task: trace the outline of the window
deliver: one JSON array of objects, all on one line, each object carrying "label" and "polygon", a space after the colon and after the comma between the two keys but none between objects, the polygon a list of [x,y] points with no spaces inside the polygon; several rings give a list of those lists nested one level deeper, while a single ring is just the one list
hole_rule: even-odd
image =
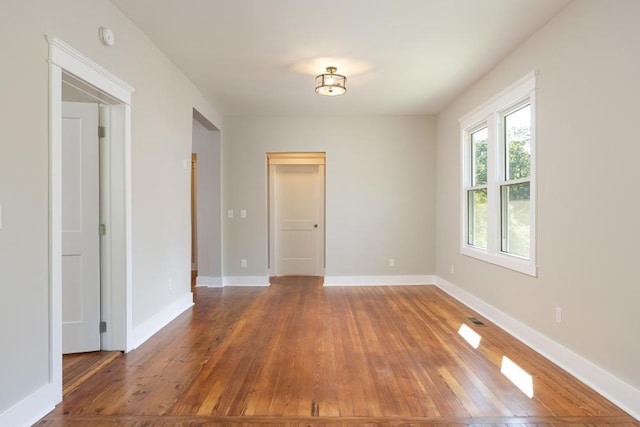
[{"label": "window", "polygon": [[508,89],[461,119],[462,165],[462,193],[461,202],[463,207],[461,253],[527,274],[536,276],[535,253],[535,74],[531,73]]},{"label": "window", "polygon": [[470,139],[471,173],[471,186],[467,191],[468,200],[469,232],[469,237],[468,244],[474,246],[483,248],[487,248],[487,226],[488,222],[487,201],[487,151],[488,131],[486,126],[471,133]]}]

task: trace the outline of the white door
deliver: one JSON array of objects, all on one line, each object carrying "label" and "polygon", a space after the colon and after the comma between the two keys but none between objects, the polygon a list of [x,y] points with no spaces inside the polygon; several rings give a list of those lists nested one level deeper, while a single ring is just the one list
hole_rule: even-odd
[{"label": "white door", "polygon": [[99,173],[98,104],[86,103],[65,103],[62,110],[62,299],[62,323],[63,353],[74,353],[100,350],[100,263],[99,240]]},{"label": "white door", "polygon": [[275,223],[275,275],[308,275],[317,276],[322,275],[322,264],[324,236],[323,226],[324,202],[324,165],[312,164],[280,164],[272,166],[275,170],[272,176],[274,180],[272,204]]}]

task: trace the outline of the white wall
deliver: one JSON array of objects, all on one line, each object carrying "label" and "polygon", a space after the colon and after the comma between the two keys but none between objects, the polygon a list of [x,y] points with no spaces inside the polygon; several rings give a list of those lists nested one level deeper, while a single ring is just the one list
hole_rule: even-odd
[{"label": "white wall", "polygon": [[221,256],[222,245],[221,240],[221,157],[220,134],[219,130],[209,130],[194,118],[193,123],[193,143],[192,150],[198,157],[197,196],[198,276],[221,279],[222,275]]},{"label": "white wall", "polygon": [[[58,37],[134,87],[132,116],[133,318],[134,330],[189,293],[190,245],[190,170],[183,168],[183,160],[190,158],[193,107],[218,125],[221,118],[195,88],[147,38],[109,2],[102,0],[88,2],[71,0],[35,1],[5,0],[0,3],[0,48],[3,58],[0,74],[0,93],[3,101],[0,106],[0,204],[2,208],[2,227],[0,231],[0,334],[4,351],[0,353],[0,425],[6,410],[49,383],[49,316],[48,239],[49,233],[48,190],[49,186],[48,91],[48,46],[45,35]],[[98,40],[99,26],[110,26],[116,34],[116,47],[103,47]],[[171,291],[168,287],[170,277],[174,283]],[[45,406],[53,402],[37,402]]]},{"label": "white wall", "polygon": [[[633,0],[582,0],[573,2],[555,18],[440,113],[437,122],[437,273],[443,278],[580,355],[635,388],[640,390],[640,350],[638,306],[640,299],[640,274],[637,267],[640,229],[637,225],[640,205],[634,193],[640,177],[640,147],[635,126],[640,115],[640,83],[640,57],[638,53],[640,2]],[[459,255],[460,223],[459,118],[532,70],[538,70],[537,114],[538,170],[538,277],[534,278]],[[555,306],[563,308],[562,324],[554,323]]]},{"label": "white wall", "polygon": [[[267,181],[266,152],[326,152],[326,276],[341,276],[429,275],[434,273],[435,251],[434,195],[435,183],[434,120],[420,116],[349,116],[345,117],[326,116],[322,117],[225,117],[223,137],[223,211],[246,209],[248,219],[223,218],[224,276],[267,276]],[[239,268],[241,258],[248,259],[248,269]],[[396,268],[388,267],[388,258],[395,258]]]}]

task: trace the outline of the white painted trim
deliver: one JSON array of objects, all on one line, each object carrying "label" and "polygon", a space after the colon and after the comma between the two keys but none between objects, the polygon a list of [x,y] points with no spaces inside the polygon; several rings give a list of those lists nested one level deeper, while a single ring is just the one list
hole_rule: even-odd
[{"label": "white painted trim", "polygon": [[120,103],[119,104],[102,106],[102,110],[107,114],[103,115],[105,129],[109,142],[103,148],[103,161],[105,175],[101,178],[103,189],[101,197],[101,220],[106,226],[107,234],[101,238],[102,249],[101,256],[102,286],[103,290],[102,301],[103,307],[102,320],[107,321],[107,332],[103,333],[102,350],[126,350],[127,327],[132,324],[127,318],[127,310],[132,311],[126,289],[131,287],[131,280],[127,278],[127,271],[131,271],[131,249],[127,247],[128,231],[130,227],[126,221],[126,210],[131,204],[126,198],[125,190],[131,180],[126,178],[125,156],[130,149],[127,142],[130,131],[127,124],[131,111],[128,105]]},{"label": "white painted trim", "polygon": [[[267,238],[268,264],[268,272],[270,276],[276,276],[276,237],[275,232],[276,228],[275,199],[275,191],[276,169],[277,168],[267,165],[267,194],[265,210],[266,210],[268,217],[268,234]],[[269,160],[267,156],[267,164]]]},{"label": "white painted trim", "polygon": [[136,348],[146,341],[181,314],[193,306],[193,294],[189,292],[178,299],[150,318],[146,320],[138,326],[132,329],[132,333],[128,341],[131,345],[131,349]]},{"label": "white painted trim", "polygon": [[[108,325],[105,332],[101,332],[101,350],[117,350],[113,332],[118,329],[113,327],[115,320],[112,316],[113,304],[112,273],[111,269],[112,257],[112,239],[100,236],[100,302],[101,310],[100,319]],[[107,230],[111,231],[111,176],[110,153],[112,145],[111,140],[111,109],[109,105],[99,104],[99,123],[106,132],[100,139],[99,146],[100,153],[99,158],[100,164],[99,171],[100,199],[99,203],[100,215],[100,222],[105,225]],[[124,340],[120,348],[124,350]],[[124,326],[120,329],[124,332]]]},{"label": "white painted trim", "polygon": [[538,71],[531,71],[521,78],[476,108],[459,119],[462,128],[469,128],[485,120],[488,115],[496,111],[502,110],[518,102],[519,99],[527,96],[527,94],[536,89]]},{"label": "white painted trim", "polygon": [[[537,265],[532,264],[530,260],[520,258],[515,256],[500,252],[491,253],[486,250],[481,248],[477,248],[467,245],[462,245],[460,248],[460,253],[467,256],[489,263],[526,274],[532,276],[537,277]],[[534,227],[532,223],[532,231]]]},{"label": "white painted trim", "polygon": [[131,86],[103,68],[93,61],[56,37],[50,36],[46,36],[50,46],[50,54],[49,61],[54,64],[94,86],[125,104],[131,105],[131,97],[135,89]]},{"label": "white painted trim", "polygon": [[27,427],[32,425],[52,411],[56,406],[50,402],[56,401],[57,389],[53,383],[49,383],[36,391],[4,412],[0,414],[0,425],[5,426]]},{"label": "white painted trim", "polygon": [[393,276],[389,275],[390,276],[325,276],[324,281],[324,286],[384,286],[407,285],[426,285],[435,283],[435,276],[431,275],[397,275]]},{"label": "white painted trim", "polygon": [[51,298],[49,305],[50,312],[49,323],[49,383],[56,392],[46,396],[52,398],[50,402],[44,401],[40,402],[46,407],[54,406],[62,400],[62,248],[62,204],[61,200],[62,188],[62,143],[61,139],[62,127],[62,72],[61,68],[50,62],[49,67],[49,161],[50,165],[49,176],[49,284]]},{"label": "white painted trim", "polygon": [[133,348],[129,343],[129,339],[133,334],[132,330],[133,326],[133,310],[132,306],[133,296],[133,274],[132,223],[132,184],[131,139],[131,123],[132,109],[130,105],[125,104],[123,117],[124,121],[123,127],[124,133],[124,213],[124,224],[125,238],[124,242],[125,250],[125,263],[124,267],[125,283],[125,314],[126,318],[125,322],[125,352]]},{"label": "white painted trim", "polygon": [[196,286],[199,287],[223,287],[223,281],[222,277],[199,276],[197,276],[196,281]]},{"label": "white painted trim", "polygon": [[270,286],[269,276],[227,276],[223,278],[223,286]]},{"label": "white painted trim", "polygon": [[[536,252],[536,222],[536,99],[535,94],[537,72],[531,72],[476,109],[459,119],[460,127],[460,144],[461,166],[460,175],[461,181],[460,204],[460,253],[464,255],[532,276],[537,277]],[[503,116],[518,105],[524,105],[525,101],[531,105],[531,174],[527,180],[530,184],[530,255],[527,259],[501,252],[500,195],[501,185],[505,184],[503,166],[499,166],[498,159],[504,157],[502,133],[497,130],[502,126]],[[469,232],[468,191],[477,187],[471,187],[470,166],[470,137],[472,132],[486,125],[488,131],[487,184],[480,187],[486,187],[488,206],[487,221],[487,248],[478,248],[468,244]]]},{"label": "white painted trim", "polygon": [[565,370],[573,375],[638,420],[640,420],[640,389],[637,389],[578,354],[505,313],[466,291],[438,276],[435,282],[438,287],[451,296],[479,313],[509,333]]}]

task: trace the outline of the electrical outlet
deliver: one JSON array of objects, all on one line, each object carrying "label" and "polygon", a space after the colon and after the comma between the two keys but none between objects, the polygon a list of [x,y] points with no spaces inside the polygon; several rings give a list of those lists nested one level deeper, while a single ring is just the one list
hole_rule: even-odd
[{"label": "electrical outlet", "polygon": [[227,211],[227,218],[232,219],[230,218],[234,218],[234,211],[231,209]]},{"label": "electrical outlet", "polygon": [[560,324],[562,321],[562,308],[560,307],[556,307],[555,310],[555,322]]},{"label": "electrical outlet", "polygon": [[395,267],[395,260],[394,258],[390,258],[389,261],[389,267]]},{"label": "electrical outlet", "polygon": [[240,212],[240,216],[242,219],[246,219],[247,217],[247,211],[244,209],[243,208]]},{"label": "electrical outlet", "polygon": [[454,266],[452,263],[450,266],[450,271],[453,276],[454,273]]},{"label": "electrical outlet", "polygon": [[247,260],[245,259],[241,259],[241,260],[240,264],[241,268],[247,268]]}]

